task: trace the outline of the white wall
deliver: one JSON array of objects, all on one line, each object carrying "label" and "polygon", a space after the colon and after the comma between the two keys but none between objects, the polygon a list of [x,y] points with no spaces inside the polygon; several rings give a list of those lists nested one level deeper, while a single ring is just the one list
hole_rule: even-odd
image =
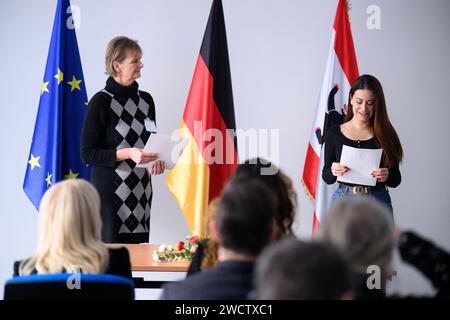
[{"label": "white wall", "polygon": [[[403,183],[392,193],[397,226],[403,228],[412,228],[449,249],[450,203],[447,184],[450,179],[448,168],[449,107],[448,100],[450,57],[450,2],[443,0],[422,1],[418,0],[353,0],[350,15],[355,46],[360,72],[375,74],[384,85],[390,117],[399,134],[404,147],[405,159],[402,167]],[[244,128],[280,129],[279,165],[294,181],[299,196],[300,208],[296,229],[301,237],[309,238],[312,220],[312,205],[304,193],[300,181],[306,149],[323,73],[337,1],[333,0],[310,1],[290,0],[223,0],[227,30],[237,127]],[[0,15],[1,71],[0,84],[2,120],[0,127],[1,150],[0,165],[0,295],[5,281],[11,274],[13,261],[31,255],[35,249],[37,236],[37,214],[22,190],[22,185],[39,98],[40,85],[44,72],[56,4],[56,0],[0,1]],[[125,35],[138,39],[144,51],[144,71],[139,83],[142,89],[151,92],[156,103],[159,132],[168,132],[179,126],[210,8],[211,1],[201,0],[103,1],[72,0],[81,10],[81,27],[77,32],[87,90],[89,97],[104,86],[103,59],[106,44],[115,35]],[[184,238],[189,231],[181,213],[165,185],[165,176],[155,177],[150,241],[170,243]],[[393,289],[405,292],[431,293],[431,286],[416,272],[402,264],[397,266],[399,274],[392,284]],[[366,27],[367,7],[373,3],[381,8],[381,30],[370,30]]]}]

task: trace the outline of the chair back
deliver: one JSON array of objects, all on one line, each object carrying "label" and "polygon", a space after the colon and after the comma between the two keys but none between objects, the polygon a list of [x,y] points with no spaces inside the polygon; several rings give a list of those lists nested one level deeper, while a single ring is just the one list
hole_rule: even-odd
[{"label": "chair back", "polygon": [[4,296],[4,300],[134,300],[134,284],[132,280],[121,276],[106,274],[77,274],[60,273],[54,274],[19,276],[11,278],[5,283]]}]

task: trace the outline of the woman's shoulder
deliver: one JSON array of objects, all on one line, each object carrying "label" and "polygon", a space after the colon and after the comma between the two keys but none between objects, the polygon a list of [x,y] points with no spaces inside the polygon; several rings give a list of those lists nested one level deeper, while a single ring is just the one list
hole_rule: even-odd
[{"label": "woman's shoulder", "polygon": [[21,265],[27,263],[31,258],[30,256],[29,258],[21,260],[18,260],[14,262],[13,267],[13,276],[18,276]]},{"label": "woman's shoulder", "polygon": [[119,248],[108,248],[109,256],[109,263],[105,273],[118,275],[130,278],[132,277],[131,270],[131,265],[130,258],[128,250],[124,246]]},{"label": "woman's shoulder", "polygon": [[346,124],[336,124],[334,125],[329,128],[329,132],[332,132],[336,134],[341,134],[341,126],[343,126]]},{"label": "woman's shoulder", "polygon": [[99,91],[89,100],[88,104],[88,108],[96,108],[111,104],[112,97],[111,95],[104,91]]},{"label": "woman's shoulder", "polygon": [[142,99],[147,103],[151,106],[150,107],[154,108],[154,101],[152,95],[148,92],[139,90],[139,94]]},{"label": "woman's shoulder", "polygon": [[108,248],[108,252],[109,254],[110,260],[117,260],[126,258],[129,259],[129,252],[127,248],[125,247],[118,247],[116,248]]},{"label": "woman's shoulder", "polygon": [[19,274],[19,270],[21,263],[22,265],[23,260],[17,260],[19,261],[15,261],[13,265],[13,276],[18,276]]},{"label": "woman's shoulder", "polygon": [[139,90],[139,95],[145,100],[152,101],[153,103],[153,98],[151,94],[149,92],[145,91]]},{"label": "woman's shoulder", "polygon": [[341,126],[342,125],[338,124],[330,127],[327,131],[326,136],[325,138],[329,140],[329,139],[333,139],[334,140],[337,138],[341,138],[342,134],[341,130]]}]

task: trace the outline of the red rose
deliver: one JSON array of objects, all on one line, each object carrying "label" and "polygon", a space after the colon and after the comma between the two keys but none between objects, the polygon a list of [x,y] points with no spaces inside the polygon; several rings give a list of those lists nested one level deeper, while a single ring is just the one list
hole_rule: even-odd
[{"label": "red rose", "polygon": [[198,243],[199,241],[199,237],[197,236],[191,236],[188,240],[189,243],[194,244]]},{"label": "red rose", "polygon": [[184,246],[184,242],[182,241],[181,240],[178,244],[178,251],[181,251],[182,250]]}]

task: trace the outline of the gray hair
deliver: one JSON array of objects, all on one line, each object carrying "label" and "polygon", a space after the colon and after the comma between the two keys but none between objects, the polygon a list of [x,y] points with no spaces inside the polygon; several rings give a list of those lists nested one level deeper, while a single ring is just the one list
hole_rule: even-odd
[{"label": "gray hair", "polygon": [[113,65],[113,62],[116,61],[120,63],[125,59],[127,55],[127,51],[136,51],[142,53],[142,50],[137,41],[124,36],[117,36],[110,41],[107,46],[105,56],[105,66],[106,74],[109,74],[111,76],[116,76],[116,72]]},{"label": "gray hair", "polygon": [[386,207],[376,201],[369,198],[343,198],[330,208],[316,235],[317,239],[335,246],[347,257],[354,272],[367,273],[367,267],[371,265],[376,265],[383,269],[389,266],[394,246],[394,230],[392,216]]}]

